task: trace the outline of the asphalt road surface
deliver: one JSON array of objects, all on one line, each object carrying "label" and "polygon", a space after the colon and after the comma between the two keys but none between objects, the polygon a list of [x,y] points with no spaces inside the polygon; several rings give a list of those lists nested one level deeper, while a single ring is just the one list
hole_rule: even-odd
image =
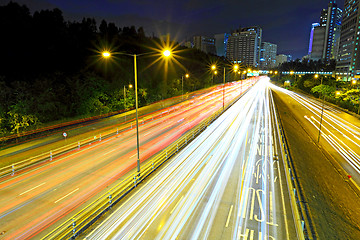
[{"label": "asphalt road surface", "polygon": [[[295,166],[305,197],[304,202],[309,208],[318,238],[323,239],[360,239],[360,192],[358,188],[360,182],[359,169],[360,163],[359,159],[360,153],[360,122],[358,118],[343,111],[339,108],[325,103],[321,100],[312,98],[273,86],[275,102],[281,116]],[[320,141],[318,142],[319,137],[320,121],[322,126],[321,130]]]},{"label": "asphalt road surface", "polygon": [[[35,237],[39,237],[81,208],[85,204],[101,194],[103,190],[120,180],[124,174],[135,167],[137,158],[136,149],[135,126],[110,138],[99,141],[95,143],[81,147],[62,156],[22,171],[16,172],[14,176],[9,176],[1,179],[0,186],[0,239],[25,239]],[[223,92],[221,86],[216,88],[211,92],[172,107],[164,111],[161,116],[145,123],[140,123],[140,158],[142,162],[154,155],[218,109],[222,107]],[[240,83],[229,83],[226,88],[226,102],[240,95]],[[242,91],[251,86],[251,80],[242,86]]]},{"label": "asphalt road surface", "polygon": [[279,140],[274,131],[272,100],[267,79],[263,78],[237,102],[213,123],[200,135],[167,164],[163,169],[146,182],[121,204],[106,220],[100,223],[85,239],[252,239],[296,239],[296,234],[288,196],[287,188],[284,177],[282,160],[273,156],[280,155],[278,145]]}]

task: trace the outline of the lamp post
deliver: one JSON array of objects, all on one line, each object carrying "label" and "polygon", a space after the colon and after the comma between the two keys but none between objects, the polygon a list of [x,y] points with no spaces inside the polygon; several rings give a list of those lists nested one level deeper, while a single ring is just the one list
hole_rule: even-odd
[{"label": "lamp post", "polygon": [[[139,149],[140,145],[139,140],[139,133],[138,114],[138,102],[137,83],[137,56],[147,55],[150,54],[154,54],[152,53],[135,54],[121,53],[117,53],[120,54],[125,55],[132,56],[134,61],[134,71],[135,91],[135,96],[136,116],[136,127],[137,155],[137,172],[140,173],[140,156]],[[171,51],[167,49],[162,51],[162,57],[163,55],[166,59],[167,58],[171,56]],[[111,57],[111,53],[108,51],[104,51],[103,53],[102,51],[102,56],[106,59],[110,58]]]},{"label": "lamp post", "polygon": [[[319,143],[321,135],[322,122],[324,109],[325,99],[324,95],[323,97],[322,108],[320,122],[319,130],[318,139],[318,143]],[[317,75],[316,73],[315,78],[318,78],[318,74]],[[321,80],[321,84],[320,84],[322,87],[322,77]],[[321,95],[320,98],[321,100]]]},{"label": "lamp post", "polygon": [[242,92],[242,81],[241,72],[239,69],[238,73],[240,76],[239,80],[240,82],[240,96]]},{"label": "lamp post", "polygon": [[[182,93],[181,91],[182,97],[182,101],[183,99],[183,81],[184,75],[182,75]],[[185,78],[189,78],[190,75],[187,73],[185,74]]]},{"label": "lamp post", "polygon": [[[124,84],[124,110],[126,110],[126,88]],[[132,84],[128,84],[130,85],[127,87],[132,88],[133,87]]]},{"label": "lamp post", "polygon": [[224,110],[224,101],[225,87],[225,71],[226,71],[224,66],[224,70],[223,83],[223,112]]},{"label": "lamp post", "polygon": [[211,75],[212,79],[210,80],[212,80],[211,85],[213,85],[214,72],[216,72],[216,68],[217,68],[215,64],[214,64],[212,65],[211,66]]},{"label": "lamp post", "polygon": [[[354,79],[353,81],[352,79],[352,83],[355,87],[355,84],[358,91],[359,88],[357,82],[358,81]],[[360,111],[360,98],[358,98],[358,102],[359,106],[358,105],[358,110],[357,114],[359,115]]]}]

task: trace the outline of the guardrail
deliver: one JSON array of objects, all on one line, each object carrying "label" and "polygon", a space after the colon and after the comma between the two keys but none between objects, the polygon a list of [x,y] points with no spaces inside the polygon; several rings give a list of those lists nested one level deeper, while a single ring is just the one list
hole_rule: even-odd
[{"label": "guardrail", "polygon": [[312,221],[306,204],[304,204],[304,199],[302,191],[298,181],[297,175],[292,161],[291,155],[289,151],[288,143],[284,132],[282,123],[276,107],[272,97],[271,100],[274,112],[274,118],[277,123],[276,127],[278,134],[281,138],[281,151],[285,172],[286,179],[290,198],[290,202],[293,218],[294,216],[297,239],[301,240],[306,239],[316,239],[316,235]]},{"label": "guardrail", "polygon": [[[94,143],[118,134],[123,131],[131,129],[135,126],[133,122],[127,122],[129,123],[122,124],[120,129],[118,128],[109,130],[97,135],[83,139],[79,141],[70,143],[66,145],[32,157],[12,164],[4,167],[0,168],[0,178],[9,175],[14,175],[15,172],[32,166],[46,161],[52,161],[56,157],[60,155],[64,154],[73,150],[79,149],[84,146]],[[167,110],[162,112],[158,112],[154,115],[155,114],[149,114],[142,116],[139,120],[139,124],[144,124],[144,123],[155,119],[178,109],[180,107],[171,107]],[[186,107],[192,103],[190,102],[183,105],[182,107]]]},{"label": "guardrail", "polygon": [[118,202],[147,177],[171,157],[188,144],[218,117],[221,113],[228,108],[241,97],[241,95],[224,105],[226,106],[223,111],[222,107],[195,127],[159,153],[142,166],[141,171],[133,173],[105,193],[52,231],[41,239],[74,239],[78,236],[99,218],[103,214],[107,211],[112,208],[112,206]]},{"label": "guardrail", "polygon": [[[120,129],[112,129],[97,135],[83,139],[79,141],[71,143],[56,149],[51,150],[24,160],[20,161],[4,167],[0,168],[0,178],[4,177],[8,175],[14,175],[16,171],[19,171],[37,164],[48,161],[51,161],[58,156],[80,148],[85,146],[102,140],[118,134],[118,133],[126,130],[131,129],[135,126],[133,122],[130,122],[122,124]],[[146,114],[139,118],[139,124],[144,124],[144,123],[155,119],[176,110],[181,107],[185,107],[192,104],[192,99],[188,102],[183,102],[182,106],[171,106],[165,111],[158,110],[155,114]],[[197,93],[201,91],[197,91],[193,93]],[[150,106],[146,106],[142,108],[146,108]],[[190,97],[193,94],[189,94]],[[136,112],[133,109],[132,112]]]}]

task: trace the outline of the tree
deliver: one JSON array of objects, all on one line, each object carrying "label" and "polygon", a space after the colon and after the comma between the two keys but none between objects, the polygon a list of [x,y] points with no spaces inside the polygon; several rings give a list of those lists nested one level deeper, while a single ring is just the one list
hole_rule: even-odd
[{"label": "tree", "polygon": [[336,89],[335,87],[327,85],[322,84],[317,86],[316,86],[311,89],[311,92],[316,93],[322,94],[320,95],[322,96],[329,96],[334,94]]},{"label": "tree", "polygon": [[358,89],[351,89],[347,91],[341,95],[342,99],[345,101],[347,101],[353,104],[353,105],[355,104],[359,104],[360,98],[360,90]]},{"label": "tree", "polygon": [[36,116],[29,114],[28,115],[22,114],[17,112],[19,106],[15,105],[12,110],[8,112],[9,118],[9,122],[11,129],[11,133],[14,133],[19,134],[21,130],[23,131],[27,129],[27,128],[31,126],[35,126],[39,124],[38,118]]}]

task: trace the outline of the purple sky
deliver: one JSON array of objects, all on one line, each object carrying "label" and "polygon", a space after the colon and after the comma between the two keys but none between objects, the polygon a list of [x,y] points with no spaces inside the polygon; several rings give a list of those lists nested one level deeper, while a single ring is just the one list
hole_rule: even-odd
[{"label": "purple sky", "polygon": [[[263,27],[263,40],[278,44],[278,53],[290,54],[297,59],[307,54],[311,23],[319,21],[321,8],[326,8],[329,0],[230,0],[184,0],[180,1],[170,0],[133,0],[129,1],[123,0],[12,0],[21,4],[26,4],[32,12],[37,10],[57,7],[62,10],[66,20],[79,20],[83,17],[94,17],[99,24],[101,19],[113,22],[120,27],[134,25],[138,27],[142,25],[148,35],[154,34],[159,36],[168,32],[180,42],[195,35],[206,35],[210,36],[214,34],[228,32],[233,29],[255,25]],[[339,7],[343,9],[344,0],[337,1]],[[8,4],[9,0],[0,0],[0,5]]]}]

